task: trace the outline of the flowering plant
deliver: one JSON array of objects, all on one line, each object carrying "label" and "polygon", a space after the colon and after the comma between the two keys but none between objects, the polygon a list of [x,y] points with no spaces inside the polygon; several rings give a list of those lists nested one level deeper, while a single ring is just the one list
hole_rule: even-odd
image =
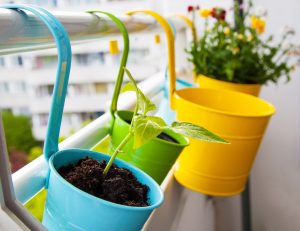
[{"label": "flowering plant", "polygon": [[248,84],[264,84],[269,81],[276,83],[281,76],[286,76],[288,81],[290,78],[290,72],[294,69],[295,65],[291,65],[289,60],[296,46],[294,45],[285,46],[290,36],[294,34],[293,30],[286,30],[280,41],[275,43],[272,35],[265,38],[260,36],[265,30],[266,23],[264,19],[265,13],[253,13],[253,5],[251,0],[249,0],[247,9],[243,9],[241,5],[236,4],[233,9],[235,13],[235,26],[231,25],[226,19],[226,12],[223,8],[201,9],[199,12],[200,16],[205,19],[204,31],[201,37],[193,41],[190,48],[186,51],[190,54],[189,61],[193,63],[196,75],[203,75],[225,81]]}]

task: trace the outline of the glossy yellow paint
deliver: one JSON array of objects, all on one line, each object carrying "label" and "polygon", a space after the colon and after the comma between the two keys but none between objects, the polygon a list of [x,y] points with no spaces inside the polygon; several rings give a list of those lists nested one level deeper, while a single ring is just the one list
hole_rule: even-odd
[{"label": "glossy yellow paint", "polygon": [[[169,91],[169,95],[172,96],[174,94],[176,81],[175,60],[175,50],[174,37],[173,32],[171,27],[168,23],[166,19],[159,14],[153,11],[149,10],[135,10],[133,11],[129,11],[125,14],[129,15],[133,15],[139,13],[147,14],[151,16],[156,19],[163,29],[166,35],[167,44],[168,50],[168,65],[169,82],[170,86]],[[170,104],[172,108],[174,98],[175,97],[170,97]]]},{"label": "glossy yellow paint", "polygon": [[[197,41],[197,31],[195,26],[192,20],[188,17],[184,15],[179,14],[175,14],[170,17],[176,17],[180,19],[190,28],[192,33],[193,41]],[[196,82],[197,78],[195,77],[197,77],[194,73],[193,76],[193,81]]]},{"label": "glossy yellow paint", "polygon": [[223,81],[207,77],[203,75],[198,75],[196,81],[199,85],[201,88],[205,88],[220,89],[236,91],[249,94],[254,96],[258,96],[260,92],[261,86],[260,84],[241,84]]},{"label": "glossy yellow paint", "polygon": [[110,54],[113,54],[114,55],[119,53],[118,41],[116,40],[112,40],[110,41],[109,42],[109,50]]},{"label": "glossy yellow paint", "polygon": [[170,85],[170,104],[172,108],[176,110],[178,120],[197,124],[206,128],[226,139],[232,143],[228,145],[206,142],[190,139],[190,145],[181,154],[176,162],[175,175],[176,179],[184,186],[198,192],[216,196],[229,196],[239,193],[243,190],[265,130],[271,115],[275,112],[275,108],[270,104],[256,97],[247,94],[225,90],[205,88],[187,88],[176,91],[175,84],[176,77],[175,72],[175,59],[174,38],[170,27],[165,19],[156,13],[149,11],[140,10],[135,12],[150,14],[161,24],[167,36],[168,52],[168,62]]},{"label": "glossy yellow paint", "polygon": [[161,35],[157,34],[154,36],[154,40],[155,44],[160,44],[161,42],[160,36]]},{"label": "glossy yellow paint", "polygon": [[176,99],[177,120],[182,121],[186,121],[201,125],[219,135],[231,143],[227,145],[199,141],[191,139],[190,144],[181,154],[177,162],[175,172],[175,176],[178,181],[186,187],[196,191],[216,196],[228,196],[240,193],[243,189],[251,168],[265,130],[271,115],[275,112],[275,108],[268,103],[256,97],[241,93],[232,91],[209,89],[190,88],[177,91],[175,95]]}]

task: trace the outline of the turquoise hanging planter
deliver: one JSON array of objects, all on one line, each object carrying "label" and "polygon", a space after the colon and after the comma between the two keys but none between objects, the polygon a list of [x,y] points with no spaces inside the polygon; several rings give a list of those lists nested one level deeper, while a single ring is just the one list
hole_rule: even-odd
[{"label": "turquoise hanging planter", "polygon": [[[58,66],[51,107],[48,124],[48,128],[44,146],[44,154],[49,166],[49,173],[44,185],[48,190],[43,219],[43,224],[49,231],[58,231],[65,230],[69,231],[78,230],[87,230],[91,231],[102,230],[140,230],[154,209],[160,206],[163,201],[163,195],[161,190],[157,183],[150,177],[138,169],[125,162],[118,160],[114,162],[117,166],[126,168],[132,172],[139,182],[149,187],[148,198],[148,202],[149,206],[143,207],[133,207],[121,205],[104,200],[91,195],[77,188],[66,181],[58,172],[59,168],[76,162],[81,159],[88,157],[101,161],[110,159],[109,155],[101,154],[89,150],[77,149],[58,150],[58,140],[67,88],[71,62],[71,48],[69,39],[67,34],[60,22],[52,15],[42,8],[19,5],[10,5],[1,7],[18,11],[24,10],[32,13],[46,24],[54,38],[58,49]],[[117,22],[119,20],[109,13],[102,12]]]}]

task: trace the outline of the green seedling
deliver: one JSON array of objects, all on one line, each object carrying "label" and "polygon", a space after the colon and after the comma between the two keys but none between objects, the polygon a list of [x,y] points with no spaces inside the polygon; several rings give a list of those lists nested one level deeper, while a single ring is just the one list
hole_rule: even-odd
[{"label": "green seedling", "polygon": [[122,92],[134,91],[136,94],[137,102],[135,107],[128,134],[127,134],[123,140],[114,151],[103,173],[105,175],[109,170],[113,162],[117,155],[121,152],[123,147],[133,138],[133,149],[137,149],[148,142],[152,139],[156,137],[166,129],[170,129],[177,133],[184,135],[184,136],[204,141],[226,144],[230,143],[204,128],[194,124],[186,122],[173,122],[171,126],[168,126],[164,120],[160,117],[147,115],[150,111],[156,110],[156,105],[146,96],[143,93],[138,87],[134,79],[128,69],[124,68],[126,73],[130,80],[130,82],[123,87]]}]

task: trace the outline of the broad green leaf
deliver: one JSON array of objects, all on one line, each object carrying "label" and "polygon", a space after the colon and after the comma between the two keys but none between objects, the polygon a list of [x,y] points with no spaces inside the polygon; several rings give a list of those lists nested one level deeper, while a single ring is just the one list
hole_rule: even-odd
[{"label": "broad green leaf", "polygon": [[137,96],[137,98],[138,112],[144,115],[145,115],[150,111],[156,110],[156,105],[153,103],[151,101],[148,97],[143,94],[143,93],[138,87],[134,79],[128,69],[124,68],[127,75],[131,81],[131,83],[125,85],[123,88],[122,92],[127,91],[135,91]]},{"label": "broad green leaf", "polygon": [[159,117],[154,116],[150,116],[136,115],[133,122],[134,124],[134,143],[133,148],[135,149],[145,144],[160,134],[163,130],[166,125],[165,121]]},{"label": "broad green leaf", "polygon": [[139,104],[139,109],[141,113],[145,115],[150,111],[156,110],[156,105],[150,101],[151,100],[147,97],[138,89],[140,101]]},{"label": "broad green leaf", "polygon": [[204,128],[197,125],[192,124],[187,122],[173,122],[171,128],[173,131],[181,134],[188,137],[196,139],[205,141],[218,143],[229,144],[229,142],[211,132]]},{"label": "broad green leaf", "polygon": [[126,84],[122,87],[121,93],[127,92],[130,91],[136,91],[136,89],[133,83],[131,82],[130,82]]}]

